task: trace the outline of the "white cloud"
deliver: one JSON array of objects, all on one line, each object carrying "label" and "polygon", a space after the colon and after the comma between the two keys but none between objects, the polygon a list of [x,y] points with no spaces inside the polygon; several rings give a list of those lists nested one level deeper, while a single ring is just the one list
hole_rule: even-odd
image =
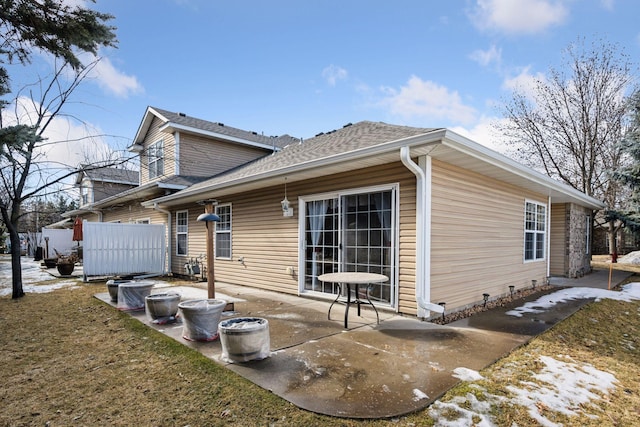
[{"label": "white cloud", "polygon": [[550,27],[564,23],[570,13],[562,0],[477,0],[477,4],[470,16],[475,25],[482,29],[492,29],[513,34],[523,33],[528,34],[534,34],[545,30]]},{"label": "white cloud", "polygon": [[331,87],[335,86],[338,80],[345,80],[348,76],[348,72],[343,68],[336,66],[332,64],[322,70],[322,76]]},{"label": "white cloud", "polygon": [[470,54],[470,58],[480,64],[480,65],[485,67],[493,63],[500,65],[501,62],[502,50],[498,48],[494,45],[492,45],[488,50],[484,51],[480,49],[476,50]]},{"label": "white cloud", "polygon": [[471,127],[454,126],[449,129],[469,139],[495,151],[502,154],[507,154],[507,145],[505,140],[501,133],[496,129],[500,122],[506,120],[495,117],[487,117],[483,116],[476,124]]},{"label": "white cloud", "polygon": [[503,90],[516,91],[527,96],[530,99],[534,99],[535,88],[536,88],[538,82],[544,82],[546,79],[543,73],[530,74],[530,67],[526,67],[521,70],[519,74],[514,77],[506,78],[502,85]]},{"label": "white cloud", "polygon": [[390,113],[406,120],[417,119],[425,119],[439,126],[438,122],[461,124],[469,124],[475,120],[476,112],[474,108],[463,103],[458,93],[431,81],[425,81],[416,76],[412,76],[406,84],[399,89],[385,87],[381,90],[388,96],[380,103],[389,109]]},{"label": "white cloud", "polygon": [[88,64],[98,59],[100,59],[95,66],[88,74],[88,78],[93,80],[106,92],[121,98],[126,98],[130,95],[143,92],[143,88],[135,76],[128,75],[118,70],[108,58],[103,56],[98,58],[90,54],[84,54],[80,56],[84,64]]},{"label": "white cloud", "polygon": [[[76,124],[67,117],[61,114],[53,118],[43,135],[46,140],[40,143],[34,153],[38,163],[46,164],[47,174],[53,174],[75,168],[82,162],[104,160],[112,150],[104,140],[100,137],[101,131],[87,123]],[[18,124],[33,125],[37,117],[37,110],[40,106],[27,97],[21,97],[16,100],[17,107],[3,109],[3,121],[8,125]],[[14,111],[15,115],[9,114]]]}]

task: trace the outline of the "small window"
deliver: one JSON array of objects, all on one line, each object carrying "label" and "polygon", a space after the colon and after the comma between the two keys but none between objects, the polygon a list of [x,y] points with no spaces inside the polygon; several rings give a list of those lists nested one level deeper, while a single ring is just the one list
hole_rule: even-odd
[{"label": "small window", "polygon": [[148,153],[148,159],[149,179],[164,175],[164,145],[163,140],[159,140],[149,146]]},{"label": "small window", "polygon": [[587,215],[585,219],[585,242],[586,246],[585,249],[585,253],[588,255],[592,252],[590,251],[591,247],[591,230],[592,224],[591,215]]},{"label": "small window", "polygon": [[221,205],[216,207],[216,214],[220,217],[220,221],[216,222],[215,235],[215,254],[216,258],[220,258],[231,259],[231,205]]},{"label": "small window", "polygon": [[176,255],[187,255],[188,251],[188,211],[178,211],[176,214]]},{"label": "small window", "polygon": [[546,221],[546,205],[540,204],[533,202],[525,202],[525,228],[524,257],[525,261],[530,261],[541,260],[545,258]]}]

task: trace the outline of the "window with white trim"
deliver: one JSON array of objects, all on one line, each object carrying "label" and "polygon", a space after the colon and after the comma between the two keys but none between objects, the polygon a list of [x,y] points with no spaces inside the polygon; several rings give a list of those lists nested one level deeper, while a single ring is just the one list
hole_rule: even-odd
[{"label": "window with white trim", "polygon": [[176,255],[188,255],[188,211],[176,211]]},{"label": "window with white trim", "polygon": [[585,252],[588,256],[591,252],[591,228],[592,224],[591,215],[587,215],[585,219],[585,242],[586,246],[585,248]]},{"label": "window with white trim", "polygon": [[148,153],[148,159],[149,179],[155,178],[164,174],[164,144],[163,140],[159,140],[149,146]]},{"label": "window with white trim", "polygon": [[525,261],[533,261],[545,259],[546,220],[546,205],[528,201],[525,204],[525,228],[524,251],[524,257]]},{"label": "window with white trim", "polygon": [[218,258],[231,259],[231,233],[232,229],[231,224],[231,207],[230,203],[225,205],[220,205],[216,206],[216,213],[220,219],[216,224],[215,231],[215,257]]}]

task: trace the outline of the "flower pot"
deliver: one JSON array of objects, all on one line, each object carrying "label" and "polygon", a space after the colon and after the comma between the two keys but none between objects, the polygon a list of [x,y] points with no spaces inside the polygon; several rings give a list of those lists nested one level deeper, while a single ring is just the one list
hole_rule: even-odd
[{"label": "flower pot", "polygon": [[149,295],[154,284],[153,282],[143,281],[133,281],[126,283],[120,283],[118,287],[117,304],[117,308],[121,310],[131,311],[134,310],[143,310],[145,307],[145,298]]},{"label": "flower pot", "polygon": [[131,283],[135,281],[133,280],[115,280],[113,279],[106,282],[107,286],[110,297],[112,302],[117,302],[118,300],[118,289],[120,284],[127,283]]},{"label": "flower pot", "polygon": [[222,359],[229,362],[246,362],[252,360],[260,360],[269,357],[270,353],[270,340],[268,319],[259,318],[246,318],[240,317],[226,320],[221,322],[219,326],[220,338],[222,346]]},{"label": "flower pot", "polygon": [[68,276],[71,275],[74,269],[75,265],[72,263],[58,263],[57,262],[56,267],[60,275],[64,276]]},{"label": "flower pot", "polygon": [[175,320],[181,296],[177,293],[161,293],[149,295],[145,298],[145,309],[148,316],[151,320],[160,322],[161,323],[165,323],[171,320]]},{"label": "flower pot", "polygon": [[183,338],[192,341],[212,341],[218,338],[218,325],[222,313],[227,303],[225,300],[213,299],[204,299],[200,300],[187,300],[178,304],[183,322]]}]

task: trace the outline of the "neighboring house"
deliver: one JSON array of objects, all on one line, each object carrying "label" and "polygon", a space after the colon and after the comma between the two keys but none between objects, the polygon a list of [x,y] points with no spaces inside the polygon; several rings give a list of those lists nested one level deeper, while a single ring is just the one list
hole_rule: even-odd
[{"label": "neighboring house", "polygon": [[[377,307],[421,317],[430,317],[433,305],[444,301],[448,310],[458,310],[482,301],[484,292],[492,298],[509,294],[509,287],[530,288],[533,279],[542,284],[551,275],[577,276],[590,271],[590,217],[605,206],[599,201],[502,156],[447,129],[398,126],[375,122],[361,122],[302,141],[288,137],[266,139],[274,144],[246,144],[218,131],[225,127],[149,107],[134,143],[135,149],[147,154],[141,157],[141,187],[191,166],[204,177],[209,170],[209,178],[174,192],[129,200],[130,204],[103,214],[103,220],[132,213],[140,215],[143,209],[167,213],[171,272],[183,275],[185,259],[205,253],[205,225],[195,220],[203,211],[203,204],[215,201],[215,209],[221,220],[215,227],[215,280],[304,296],[335,298],[337,285],[317,281],[319,274],[336,271],[366,271],[387,274],[390,282],[372,287],[371,295]],[[289,200],[294,212],[283,212],[281,200]],[[252,149],[267,149],[252,156],[241,156]],[[221,141],[212,147],[203,143],[207,138]]]},{"label": "neighboring house", "polygon": [[136,171],[114,168],[84,169],[76,175],[76,179],[75,186],[79,188],[80,199],[79,200],[79,207],[84,207],[121,193],[139,185],[139,173]]}]

